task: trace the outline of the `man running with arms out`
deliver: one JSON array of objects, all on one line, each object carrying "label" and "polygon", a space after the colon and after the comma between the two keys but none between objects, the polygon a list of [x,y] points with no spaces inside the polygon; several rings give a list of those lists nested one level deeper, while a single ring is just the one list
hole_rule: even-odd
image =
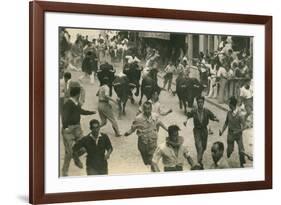
[{"label": "man running with arms out", "polygon": [[184,138],[181,136],[180,137],[178,131],[181,129],[176,125],[173,125],[169,126],[168,131],[169,136],[166,138],[166,142],[158,146],[154,153],[152,160],[152,171],[156,172],[160,172],[158,165],[159,160],[162,158],[162,161],[164,166],[164,170],[165,172],[170,171],[183,171],[183,165],[185,160],[187,160],[191,167],[194,167],[194,163],[188,152],[187,148],[183,145]]},{"label": "man running with arms out", "polygon": [[244,148],[242,134],[244,129],[244,120],[242,115],[237,107],[237,100],[234,96],[229,99],[229,105],[230,111],[228,111],[224,125],[222,131],[220,129],[219,134],[221,137],[222,135],[227,127],[228,127],[227,141],[227,157],[229,158],[231,155],[234,149],[234,142],[236,142],[238,146],[239,152],[240,167],[244,167],[245,159],[245,152]]},{"label": "man running with arms out", "polygon": [[[82,109],[80,104],[79,101],[81,89],[80,87],[71,87],[70,90],[70,97],[63,106],[62,119],[62,124],[63,126],[62,131],[63,141],[65,148],[65,153],[63,166],[62,171],[62,176],[68,176],[68,173],[70,162],[73,156],[72,153],[72,147],[75,141],[82,137],[82,131],[81,127],[80,122],[81,115],[91,115],[97,113],[94,111],[89,111]],[[77,165],[79,168],[83,168],[82,167],[81,161],[77,158],[73,157],[76,167]]]},{"label": "man running with arms out", "polygon": [[116,138],[121,136],[118,124],[113,112],[112,106],[110,103],[110,101],[116,103],[114,104],[118,104],[117,102],[110,97],[110,89],[108,86],[109,79],[106,76],[101,82],[101,86],[98,91],[98,112],[101,120],[101,124],[100,127],[102,127],[106,125],[108,120],[111,122],[113,130],[114,130]]},{"label": "man running with arms out", "polygon": [[[216,117],[209,109],[205,108],[204,109],[204,104],[205,98],[202,96],[200,96],[196,98],[198,108],[194,109],[190,112],[187,113],[187,120],[191,118],[193,118],[193,122],[194,126],[193,130],[195,142],[195,145],[197,153],[197,160],[199,164],[203,167],[202,161],[204,152],[205,152],[207,146],[208,134],[208,128],[209,120],[219,122],[219,121]],[[186,126],[187,121],[185,121],[184,124]]]},{"label": "man running with arms out", "polygon": [[125,136],[129,136],[130,135],[137,130],[138,140],[138,148],[141,154],[143,161],[145,165],[151,165],[151,162],[153,154],[157,146],[157,142],[158,136],[157,127],[159,126],[168,131],[166,127],[158,118],[157,114],[153,113],[152,112],[152,106],[151,102],[146,101],[143,105],[143,113],[137,115],[135,119],[132,124],[131,129],[124,134]]}]

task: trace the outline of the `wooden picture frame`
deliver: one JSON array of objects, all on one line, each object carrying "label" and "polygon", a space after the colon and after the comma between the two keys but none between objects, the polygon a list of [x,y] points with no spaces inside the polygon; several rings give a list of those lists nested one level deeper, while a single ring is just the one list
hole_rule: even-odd
[{"label": "wooden picture frame", "polygon": [[[29,181],[30,179],[29,199],[31,204],[67,202],[97,200],[160,196],[190,194],[237,191],[247,190],[268,189],[272,189],[272,17],[268,16],[207,12],[144,8],[112,6],[86,4],[34,1],[29,3],[30,21],[30,34],[29,38],[30,46],[30,81],[29,89],[30,93],[30,120],[30,139],[29,158],[30,162]],[[155,18],[166,19],[188,20],[212,22],[239,23],[256,24],[265,26],[265,62],[264,66],[265,70],[265,142],[264,146],[265,152],[265,180],[261,181],[239,182],[212,184],[188,185],[157,187],[126,189],[110,190],[45,194],[45,181],[44,159],[46,151],[44,146],[45,130],[45,100],[48,96],[45,95],[45,74],[44,65],[45,61],[44,57],[45,49],[44,41],[45,37],[44,30],[44,16],[46,12],[60,12],[82,14],[92,14],[131,17]]]}]

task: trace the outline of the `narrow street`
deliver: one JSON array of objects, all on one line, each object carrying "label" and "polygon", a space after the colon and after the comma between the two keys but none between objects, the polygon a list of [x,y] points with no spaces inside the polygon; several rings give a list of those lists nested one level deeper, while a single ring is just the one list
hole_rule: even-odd
[{"label": "narrow street", "polygon": [[[137,135],[134,133],[127,137],[123,136],[118,138],[114,136],[114,133],[110,123],[108,121],[108,124],[100,130],[105,133],[110,137],[113,147],[112,155],[108,161],[109,167],[109,174],[112,175],[119,174],[150,173],[150,168],[145,166],[142,161],[140,154],[137,148]],[[186,119],[182,110],[180,110],[177,96],[174,96],[170,93],[166,91],[162,91],[160,95],[160,103],[167,109],[172,108],[173,112],[167,116],[160,118],[166,126],[173,124],[179,125],[181,129],[180,134],[185,140],[184,144],[186,144],[194,160],[196,160],[196,151],[194,143],[193,130],[193,119],[189,120],[186,127],[182,124]],[[226,150],[226,140],[227,130],[220,138],[219,133],[219,129],[222,129],[226,115],[225,111],[205,101],[205,106],[213,112],[220,121],[219,123],[210,121],[209,126],[215,134],[209,135],[207,149],[204,155],[203,162],[205,169],[209,167],[212,161],[211,154],[211,146],[214,141],[223,141]],[[92,84],[85,81],[83,85],[86,91],[86,99],[83,108],[87,110],[97,110],[98,100],[96,95],[99,85],[98,79]],[[139,97],[135,97],[136,103],[132,105],[129,100],[126,107],[126,116],[117,119],[122,135],[129,129],[138,109],[138,105]],[[72,160],[69,171],[69,176],[79,176],[86,175],[85,166],[85,160],[86,156],[85,155],[80,158],[84,164],[84,169],[77,168]],[[252,153],[252,129],[244,131],[243,135],[244,144],[246,152]],[[88,134],[90,132],[88,123],[92,118],[99,119],[98,114],[88,116],[82,116],[81,123],[84,135]],[[239,167],[238,148],[236,144],[234,151],[229,161],[230,166],[234,168]],[[160,128],[158,142],[158,144],[164,142],[167,135],[166,131]],[[63,165],[64,149],[62,137],[60,139],[60,167]],[[82,72],[70,71],[72,74],[72,79],[77,80],[82,74]],[[113,64],[119,74],[122,70],[121,64]],[[118,111],[117,105],[112,105],[117,118]],[[161,77],[158,80],[160,86],[164,85]],[[189,165],[186,164],[184,170],[189,171]],[[196,71],[192,71],[191,75],[196,76]],[[117,99],[114,91],[113,93],[113,98]],[[175,90],[175,85],[172,86],[173,90]],[[252,162],[248,162],[250,167]]]}]

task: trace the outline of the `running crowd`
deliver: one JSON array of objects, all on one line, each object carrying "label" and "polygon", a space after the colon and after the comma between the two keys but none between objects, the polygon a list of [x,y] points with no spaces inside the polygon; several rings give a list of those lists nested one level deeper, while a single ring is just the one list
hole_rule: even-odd
[{"label": "running crowd", "polygon": [[[170,61],[164,70],[164,80],[162,88],[152,90],[151,96],[145,102],[141,104],[140,108],[131,124],[130,129],[121,134],[111,103],[119,105],[121,97],[116,100],[112,97],[113,78],[115,70],[110,62],[115,61],[122,62],[124,66],[123,75],[127,76],[126,71],[133,65],[141,72],[142,78],[151,77],[151,73],[159,67],[157,61],[161,54],[155,49],[148,49],[145,59],[141,60],[134,53],[130,53],[130,41],[117,35],[109,39],[108,35],[91,41],[79,34],[74,44],[69,43],[70,36],[64,28],[60,33],[60,72],[61,76],[60,87],[60,110],[62,126],[61,132],[65,150],[61,176],[68,176],[70,163],[72,159],[77,167],[83,169],[84,166],[80,159],[83,154],[87,153],[86,166],[86,171],[88,175],[108,174],[108,160],[114,149],[109,136],[105,133],[100,132],[100,128],[106,125],[108,120],[111,124],[116,137],[126,136],[127,137],[136,132],[138,139],[137,144],[139,152],[144,164],[148,166],[152,172],[160,172],[159,164],[161,159],[165,171],[183,171],[184,161],[188,162],[192,170],[229,168],[228,162],[224,157],[225,148],[228,159],[233,154],[235,141],[238,146],[240,167],[244,167],[247,159],[252,161],[253,157],[245,151],[243,143],[243,130],[250,128],[245,122],[252,114],[253,94],[251,80],[252,72],[249,68],[248,64],[250,57],[246,54],[233,52],[228,42],[223,42],[219,51],[207,57],[202,52],[196,66],[200,75],[200,82],[204,88],[204,92],[196,97],[197,106],[186,113],[186,121],[182,123],[186,125],[187,121],[192,118],[194,127],[193,132],[197,159],[192,159],[191,154],[184,144],[184,138],[180,134],[180,126],[173,124],[168,126],[161,121],[161,116],[167,116],[173,109],[163,110],[159,101],[160,90],[167,90],[172,92],[172,80],[174,75],[183,76],[188,79],[191,71],[194,67],[188,58],[184,57],[174,62]],[[226,113],[224,125],[219,132],[220,137],[227,130],[227,147],[220,141],[213,142],[211,150],[213,162],[210,167],[205,167],[202,161],[208,142],[209,128],[209,121],[220,122],[212,111],[203,106],[206,98],[218,97],[219,101],[228,103],[230,110]],[[88,80],[92,84],[97,78],[101,84],[97,93],[98,105],[98,111],[90,111],[82,108],[85,101],[85,90],[82,83]],[[90,133],[84,136],[80,125],[81,115],[94,115],[98,113],[101,120],[93,119],[89,122]],[[239,78],[248,79],[243,82],[243,86],[239,85],[239,94],[230,93],[231,80]],[[158,135],[160,127],[167,132],[166,142],[157,144]],[[84,72],[77,82],[72,79],[72,74],[67,70],[75,70],[80,71]],[[158,87],[157,75],[151,78]],[[242,104],[246,111],[243,115],[240,109]],[[145,60],[144,68],[138,64]],[[234,82],[232,86],[237,86]],[[132,94],[128,97],[132,99]],[[133,88],[137,87],[136,83]]]}]

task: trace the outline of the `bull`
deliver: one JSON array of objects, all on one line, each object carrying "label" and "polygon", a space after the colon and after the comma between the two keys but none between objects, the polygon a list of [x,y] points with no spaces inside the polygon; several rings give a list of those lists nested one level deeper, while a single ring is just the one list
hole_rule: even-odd
[{"label": "bull", "polygon": [[201,95],[204,88],[197,78],[190,78],[186,76],[181,76],[180,74],[176,80],[176,91],[177,97],[178,95],[180,109],[182,109],[182,106],[184,106],[184,111],[186,114],[187,110],[186,111],[187,103],[189,108],[193,107],[194,102],[194,98]]},{"label": "bull", "polygon": [[148,73],[147,75],[143,76],[143,79],[141,85],[141,95],[139,103],[140,106],[142,103],[142,99],[144,95],[146,96],[147,100],[150,100],[151,98],[153,93],[157,92],[159,96],[161,89],[158,85],[157,80],[157,70],[155,69],[151,69]]},{"label": "bull", "polygon": [[140,85],[141,71],[143,69],[141,69],[136,61],[132,62],[134,63],[128,63],[124,65],[123,73],[128,77],[129,83],[133,84],[136,89],[135,96],[138,96],[139,94]]},{"label": "bull", "polygon": [[134,87],[134,84],[130,83],[128,78],[127,76],[123,74],[124,75],[116,75],[114,80],[113,83],[113,87],[116,94],[118,98],[117,103],[118,101],[119,114],[119,118],[122,114],[125,115],[126,113],[126,111],[125,111],[127,100],[132,97],[132,94],[131,89],[135,88]]},{"label": "bull", "polygon": [[115,76],[115,71],[112,65],[107,62],[104,63],[100,65],[100,69],[97,71],[97,75],[98,79],[102,85],[103,80],[106,78],[107,78],[109,83],[108,84],[110,91],[110,96],[112,96],[112,84],[114,80]]}]

